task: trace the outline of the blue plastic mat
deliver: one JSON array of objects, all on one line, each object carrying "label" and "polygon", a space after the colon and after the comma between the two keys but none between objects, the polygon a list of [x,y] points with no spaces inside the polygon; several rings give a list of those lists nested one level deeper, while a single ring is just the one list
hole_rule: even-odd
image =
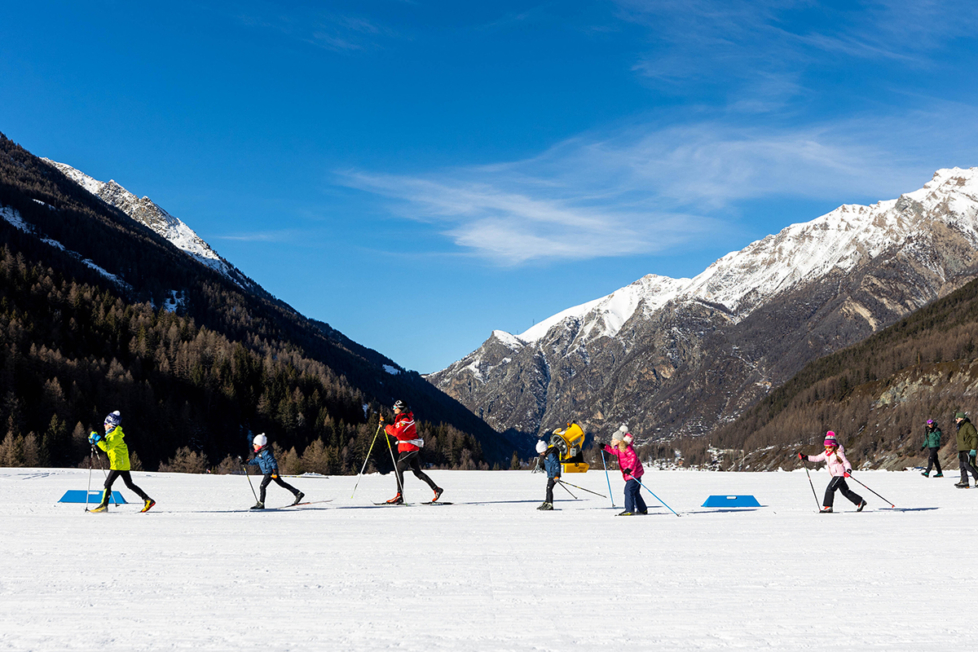
[{"label": "blue plastic mat", "polygon": [[712,495],[701,505],[704,507],[718,508],[741,507],[760,507],[759,503],[753,495]]},{"label": "blue plastic mat", "polygon": [[[93,503],[98,504],[101,500],[103,490],[89,492],[88,497],[86,501],[86,491],[82,490],[68,490],[58,502],[65,503]],[[113,491],[110,503],[121,504],[127,504],[126,500],[122,497],[121,493],[117,491]]]}]

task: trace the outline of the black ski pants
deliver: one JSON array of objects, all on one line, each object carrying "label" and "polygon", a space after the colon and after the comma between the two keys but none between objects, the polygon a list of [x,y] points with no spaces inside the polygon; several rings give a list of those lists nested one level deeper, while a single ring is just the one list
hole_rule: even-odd
[{"label": "black ski pants", "polygon": [[823,501],[823,506],[828,507],[833,507],[835,492],[839,491],[854,504],[858,506],[862,502],[862,498],[857,494],[850,490],[844,476],[834,476],[826,489]]},{"label": "black ski pants", "polygon": [[929,455],[926,473],[929,474],[933,466],[935,469],[937,474],[942,474],[942,471],[938,457],[939,448],[929,448]]},{"label": "black ski pants", "polygon": [[959,451],[959,463],[962,483],[968,483],[968,473],[970,472],[975,479],[977,486],[978,484],[978,470],[972,465],[969,453],[969,451]]},{"label": "black ski pants", "polygon": [[560,477],[555,477],[553,478],[548,478],[548,483],[546,489],[546,497],[545,502],[553,504],[554,500],[554,488]]},{"label": "black ski pants", "polygon": [[417,478],[427,483],[433,491],[438,489],[437,485],[421,470],[420,464],[419,451],[409,451],[400,453],[397,461],[396,468],[398,487],[398,491],[402,493],[404,485],[404,471],[409,468]]},{"label": "black ski pants", "polygon": [[131,476],[130,471],[110,470],[106,478],[104,485],[105,492],[103,493],[102,504],[108,504],[111,493],[111,487],[118,477],[122,478],[126,487],[139,496],[143,501],[150,500],[147,494],[141,490],[138,486],[133,483]]},{"label": "black ski pants", "polygon": [[269,473],[264,475],[263,479],[260,485],[260,496],[259,501],[264,504],[266,496],[266,490],[269,484],[273,481],[280,486],[290,491],[294,495],[299,494],[298,490],[281,479],[277,473]]}]

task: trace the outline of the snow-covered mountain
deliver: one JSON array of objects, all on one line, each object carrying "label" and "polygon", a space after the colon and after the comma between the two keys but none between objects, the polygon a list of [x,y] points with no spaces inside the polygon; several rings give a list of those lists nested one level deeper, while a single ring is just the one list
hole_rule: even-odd
[{"label": "snow-covered mountain", "polygon": [[244,289],[254,291],[259,288],[255,283],[227,261],[221,257],[184,222],[170,214],[147,197],[139,198],[114,181],[103,182],[95,179],[69,165],[42,158],[43,161],[60,171],[71,180],[112,206],[118,208],[135,220],[145,225],[199,262],[220,273]]},{"label": "snow-covered mountain", "polygon": [[707,433],[716,425],[733,418],[812,359],[855,342],[974,278],[978,261],[978,168],[940,170],[922,189],[871,206],[845,205],[813,221],[794,225],[721,258],[692,280],[649,275],[607,296],[563,311],[517,336],[496,330],[478,350],[428,379],[498,429],[535,433],[577,418],[596,431],[612,430],[625,421],[643,437]]}]

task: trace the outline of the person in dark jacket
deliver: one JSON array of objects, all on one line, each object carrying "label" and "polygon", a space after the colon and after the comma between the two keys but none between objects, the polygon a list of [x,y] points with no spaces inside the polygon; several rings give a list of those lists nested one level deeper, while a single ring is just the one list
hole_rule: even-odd
[{"label": "person in dark jacket", "polygon": [[[390,504],[403,504],[404,471],[409,467],[413,472],[415,477],[427,483],[434,493],[431,503],[437,502],[445,490],[435,484],[428,475],[421,470],[419,455],[424,443],[417,433],[414,416],[411,410],[404,401],[398,400],[393,407],[395,418],[393,424],[385,426],[385,432],[390,437],[394,437],[397,441],[397,447],[399,455],[395,467],[398,491],[396,496],[386,502]],[[379,422],[384,423],[383,414]]]},{"label": "person in dark jacket", "polygon": [[978,472],[971,460],[978,447],[978,432],[965,413],[957,412],[955,416],[957,427],[956,441],[957,440],[961,478],[960,482],[954,485],[959,488],[969,488],[968,472],[975,478],[976,486],[978,486]]},{"label": "person in dark jacket", "polygon": [[294,497],[293,505],[298,504],[304,496],[302,492],[285,482],[279,477],[277,463],[269,445],[267,437],[263,434],[253,437],[249,433],[249,441],[255,453],[255,457],[249,461],[247,465],[258,465],[264,476],[260,486],[260,496],[258,502],[250,509],[264,509],[267,487],[272,481],[293,493]]},{"label": "person in dark jacket", "polygon": [[938,456],[941,444],[942,433],[937,424],[934,420],[928,419],[925,428],[925,440],[920,449],[922,452],[926,447],[929,451],[929,457],[926,470],[921,474],[925,477],[929,477],[932,466],[936,471],[935,478],[943,477],[943,475]]},{"label": "person in dark jacket", "polygon": [[544,511],[549,511],[553,510],[553,490],[557,482],[560,482],[561,472],[561,466],[559,456],[559,449],[553,446],[548,446],[544,440],[537,441],[536,450],[547,474],[548,480],[545,501],[536,509]]}]

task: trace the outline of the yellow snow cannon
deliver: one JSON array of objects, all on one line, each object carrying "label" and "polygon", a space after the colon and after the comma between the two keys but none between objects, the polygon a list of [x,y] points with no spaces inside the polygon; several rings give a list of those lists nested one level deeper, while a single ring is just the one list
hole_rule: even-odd
[{"label": "yellow snow cannon", "polygon": [[586,435],[582,428],[576,423],[568,423],[566,429],[555,429],[550,439],[550,445],[557,448],[564,473],[584,473],[589,469],[589,465],[583,461],[583,446]]}]

